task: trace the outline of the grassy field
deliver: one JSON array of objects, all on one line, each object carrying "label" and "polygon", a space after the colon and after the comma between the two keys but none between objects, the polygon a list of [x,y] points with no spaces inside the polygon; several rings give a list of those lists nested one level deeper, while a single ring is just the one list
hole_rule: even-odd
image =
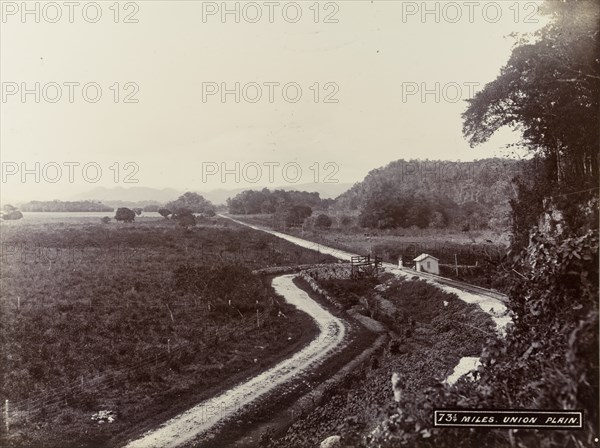
[{"label": "grassy field", "polygon": [[[253,276],[250,270],[264,267],[334,261],[330,258],[295,246],[271,236],[215,218],[187,231],[168,219],[146,217],[133,224],[105,223],[90,219],[61,221],[38,219],[4,223],[0,228],[2,237],[0,318],[1,376],[0,399],[9,401],[9,435],[4,434],[3,446],[43,447],[110,446],[239,380],[262,369],[301,346],[315,332],[310,319],[284,303],[270,288],[269,279]],[[100,410],[114,411],[114,422],[91,419]]]}]

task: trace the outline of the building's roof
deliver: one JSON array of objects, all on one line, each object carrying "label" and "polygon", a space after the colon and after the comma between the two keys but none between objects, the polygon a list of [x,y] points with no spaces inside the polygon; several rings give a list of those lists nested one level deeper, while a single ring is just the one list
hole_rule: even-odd
[{"label": "building's roof", "polygon": [[435,261],[440,261],[437,258],[425,253],[423,253],[413,260],[413,261],[418,262],[425,260],[427,258],[431,258],[437,260]]}]

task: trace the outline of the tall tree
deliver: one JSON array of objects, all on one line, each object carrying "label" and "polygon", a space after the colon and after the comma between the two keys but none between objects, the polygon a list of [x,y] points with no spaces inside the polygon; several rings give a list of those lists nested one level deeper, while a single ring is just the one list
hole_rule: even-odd
[{"label": "tall tree", "polygon": [[181,209],[188,209],[194,213],[207,213],[214,212],[214,205],[196,192],[186,192],[175,201],[169,202],[165,207],[175,213]]},{"label": "tall tree", "polygon": [[489,83],[469,101],[469,105],[464,115],[464,134],[473,146],[486,142],[503,125],[522,129],[524,143],[534,152],[541,154],[553,164],[552,176],[562,188],[585,181],[590,186],[598,185],[598,138],[600,74],[598,19],[598,2],[586,0],[565,0],[561,1],[546,1],[540,10],[550,18],[550,23],[529,37],[522,37],[513,50],[512,55],[496,80]]},{"label": "tall tree", "polygon": [[[542,199],[549,196],[577,194],[560,204],[564,208],[573,207],[574,202],[580,204],[596,193],[599,183],[599,136],[600,106],[599,102],[600,82],[600,35],[598,31],[599,2],[586,0],[545,1],[539,10],[549,18],[548,24],[532,35],[521,37],[497,79],[489,83],[471,99],[463,116],[464,122],[463,132],[473,147],[485,142],[499,129],[506,126],[522,130],[524,145],[536,156],[539,169],[533,178],[522,178],[518,184],[519,196],[513,203],[514,230],[516,238],[521,240],[543,210]],[[523,207],[531,209],[533,213],[525,213]]]}]

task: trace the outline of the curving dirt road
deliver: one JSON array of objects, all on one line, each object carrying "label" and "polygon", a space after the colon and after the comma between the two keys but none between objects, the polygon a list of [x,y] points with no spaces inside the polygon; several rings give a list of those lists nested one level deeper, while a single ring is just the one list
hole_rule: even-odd
[{"label": "curving dirt road", "polygon": [[329,313],[326,309],[310,298],[308,294],[295,286],[292,280],[295,275],[284,275],[273,279],[272,283],[275,291],[300,310],[308,314],[316,321],[319,331],[318,337],[297,353],[268,370],[234,387],[211,399],[205,401],[163,424],[158,428],[127,444],[126,448],[176,447],[186,443],[206,433],[222,422],[232,417],[242,408],[261,396],[284,384],[299,374],[312,368],[330,356],[343,342],[347,330],[343,322]]},{"label": "curving dirt road", "polygon": [[[306,293],[295,286],[292,280],[295,275],[285,275],[273,279],[273,288],[289,302],[315,319],[319,330],[319,336],[302,350],[268,370],[211,399],[205,401],[163,424],[158,428],[129,443],[125,448],[177,447],[200,437],[234,416],[245,406],[267,393],[284,384],[296,376],[313,368],[331,355],[343,342],[346,330],[342,321],[335,317],[313,300]],[[499,330],[503,329],[510,318],[505,315],[506,307],[501,302],[483,294],[474,294],[446,285],[442,285],[429,278],[423,278],[444,290],[455,293],[464,301],[477,304],[495,320]],[[319,251],[343,260],[350,260],[353,254],[296,237],[239,221],[227,216],[219,215],[247,227],[266,232],[302,247]],[[400,276],[414,276],[420,273],[406,271],[388,263],[384,263],[384,268],[388,271]]]},{"label": "curving dirt road", "polygon": [[[425,281],[447,292],[456,294],[459,298],[467,303],[478,305],[482,310],[491,316],[492,320],[496,323],[498,331],[503,334],[508,323],[511,323],[511,317],[507,315],[507,307],[503,302],[489,295],[481,288],[481,292],[470,292],[460,288],[460,282],[451,281],[458,286],[451,286],[447,278],[443,284],[436,280],[435,276],[404,268],[402,269],[393,264],[387,263],[383,263],[383,268],[394,275],[406,278],[417,276],[421,278]],[[350,261],[354,254],[279,232],[237,220],[226,215],[220,214],[219,216],[230,220],[247,227],[268,233],[302,247],[318,251],[324,254],[328,254],[342,260]]]},{"label": "curving dirt road", "polygon": [[[449,293],[453,293],[466,303],[478,305],[485,313],[489,314],[496,325],[496,329],[500,335],[504,335],[507,326],[512,320],[505,303],[497,298],[498,293],[488,294],[481,287],[479,291],[472,291],[473,286],[464,284],[462,289],[460,282],[444,279],[443,283],[437,280],[435,276],[399,267],[389,263],[383,263],[383,268],[394,275],[406,278],[419,277],[423,280]],[[322,253],[331,255],[342,260],[350,260],[353,254],[286,234],[243,222],[222,214],[220,216],[242,225],[266,232],[305,248],[317,250]],[[480,358],[470,357],[465,357],[460,360],[453,373],[446,381],[452,383],[461,376],[476,369]]]}]

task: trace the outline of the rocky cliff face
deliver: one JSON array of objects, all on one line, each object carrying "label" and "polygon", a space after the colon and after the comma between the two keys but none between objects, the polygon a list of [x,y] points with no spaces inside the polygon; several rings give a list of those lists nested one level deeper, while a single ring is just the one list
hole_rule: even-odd
[{"label": "rocky cliff face", "polygon": [[571,215],[576,213],[577,217],[576,223],[571,220],[566,219],[565,213],[556,203],[552,198],[544,199],[544,213],[539,217],[538,224],[539,229],[546,237],[558,237],[563,236],[569,224],[575,233],[579,233],[586,228],[597,228],[598,222],[599,201],[596,197],[577,205],[575,210],[570,211]]},{"label": "rocky cliff face", "polygon": [[564,216],[562,211],[558,209],[552,198],[544,200],[544,213],[540,217],[538,221],[538,228],[545,234],[558,236],[562,234],[564,230]]}]

